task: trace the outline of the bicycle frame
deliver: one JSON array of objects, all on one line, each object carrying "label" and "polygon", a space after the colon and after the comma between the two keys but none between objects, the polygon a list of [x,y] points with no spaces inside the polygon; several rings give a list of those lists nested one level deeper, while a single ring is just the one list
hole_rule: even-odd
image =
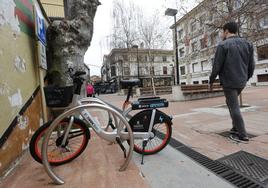
[{"label": "bicycle frame", "polygon": [[[97,135],[106,140],[110,142],[114,142],[115,138],[120,134],[120,138],[124,140],[128,140],[128,132],[125,132],[121,126],[116,122],[115,121],[115,125],[116,123],[118,128],[113,132],[108,132],[102,129],[98,122],[94,120],[96,119],[85,109],[79,112],[80,114],[84,119],[92,128],[96,133]],[[108,106],[110,105],[101,100],[97,98],[92,98],[88,97],[80,99],[78,99],[80,95],[74,95],[74,98],[72,103],[68,108],[80,106],[88,102],[102,104]],[[149,139],[149,138],[154,136],[153,132],[152,134],[152,129],[155,117],[156,111],[156,109],[152,109],[152,114],[150,122],[150,124],[148,132],[133,132],[133,135],[134,139]],[[132,110],[130,106],[127,110],[123,111],[123,116],[126,117]],[[70,123],[66,129],[67,129],[64,138],[68,135],[70,128],[73,125]],[[63,146],[66,140],[64,139],[63,139],[62,144]],[[114,120],[116,120],[115,117]]]}]

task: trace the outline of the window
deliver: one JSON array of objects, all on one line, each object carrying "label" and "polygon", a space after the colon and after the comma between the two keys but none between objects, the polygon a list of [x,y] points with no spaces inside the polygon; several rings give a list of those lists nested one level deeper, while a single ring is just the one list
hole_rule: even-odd
[{"label": "window", "polygon": [[183,35],[183,29],[180,29],[178,32],[178,38],[181,39],[182,39]]},{"label": "window", "polygon": [[234,9],[239,9],[242,5],[242,1],[244,0],[234,0]]},{"label": "window", "polygon": [[261,28],[265,29],[268,28],[268,16],[264,16],[266,17],[262,17],[260,20],[260,24],[259,22]]},{"label": "window", "polygon": [[136,61],[136,56],[132,56],[134,55],[130,56],[130,61],[132,61],[132,62]]},{"label": "window", "polygon": [[185,75],[186,70],[185,72],[185,66],[181,66],[180,69],[180,71],[181,75]]},{"label": "window", "polygon": [[148,60],[148,56],[145,56],[144,59],[145,62],[149,61]]},{"label": "window", "polygon": [[145,68],[145,75],[151,75],[149,74],[150,70],[149,72],[150,68],[151,67],[147,66]]},{"label": "window", "polygon": [[154,67],[152,66],[150,70],[150,74],[153,75],[154,75]]},{"label": "window", "polygon": [[192,52],[198,51],[197,50],[197,42],[193,42],[192,45]]},{"label": "window", "polygon": [[202,80],[202,84],[208,84],[208,80]]},{"label": "window", "polygon": [[186,82],[181,82],[181,85],[186,85]]},{"label": "window", "polygon": [[203,49],[207,47],[207,42],[206,38],[202,38],[201,40],[200,38],[200,42],[201,46],[200,44],[201,48],[202,49]]},{"label": "window", "polygon": [[127,55],[123,55],[123,59],[124,61],[128,61],[128,56]]},{"label": "window", "polygon": [[200,16],[199,20],[200,26],[201,27],[202,27],[205,21],[204,21],[206,17],[207,16],[204,15]]},{"label": "window", "polygon": [[167,75],[167,66],[163,66],[163,75]]},{"label": "window", "polygon": [[197,28],[196,22],[195,21],[191,23],[190,30],[192,32],[194,32]]},{"label": "window", "polygon": [[257,53],[258,59],[259,61],[268,59],[268,45],[263,46],[257,47]]},{"label": "window", "polygon": [[199,84],[199,81],[193,81],[193,84]]},{"label": "window", "polygon": [[154,62],[154,56],[151,56],[150,59],[151,62]]},{"label": "window", "polygon": [[111,68],[111,76],[116,76],[116,69],[113,65]]},{"label": "window", "polygon": [[213,46],[217,44],[220,40],[220,38],[218,32],[214,33],[212,33],[210,37],[210,42],[211,46]]},{"label": "window", "polygon": [[168,61],[167,60],[167,57],[166,56],[162,56],[163,63],[164,62]]},{"label": "window", "polygon": [[194,72],[198,72],[199,71],[198,67],[198,63],[193,63],[192,66],[192,70],[193,74]]},{"label": "window", "polygon": [[213,13],[211,11],[209,14],[209,21],[213,21]]},{"label": "window", "polygon": [[201,71],[206,71],[211,70],[211,68],[207,60],[203,61],[201,61]]},{"label": "window", "polygon": [[128,67],[124,67],[124,75],[129,76],[130,74],[130,68]]},{"label": "window", "polygon": [[172,57],[172,62],[176,61],[175,60],[175,57],[173,55]]},{"label": "window", "polygon": [[184,53],[184,48],[180,48],[182,49],[179,49],[179,56],[182,57],[183,57],[185,52]]},{"label": "window", "polygon": [[262,75],[257,75],[258,82],[268,82],[268,74],[264,74]]}]

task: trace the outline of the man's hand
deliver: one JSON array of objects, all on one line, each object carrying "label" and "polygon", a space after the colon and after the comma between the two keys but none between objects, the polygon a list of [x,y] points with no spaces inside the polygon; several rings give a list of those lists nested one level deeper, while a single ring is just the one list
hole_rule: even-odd
[{"label": "man's hand", "polygon": [[213,84],[211,83],[209,84],[208,85],[208,91],[212,91],[213,89]]}]

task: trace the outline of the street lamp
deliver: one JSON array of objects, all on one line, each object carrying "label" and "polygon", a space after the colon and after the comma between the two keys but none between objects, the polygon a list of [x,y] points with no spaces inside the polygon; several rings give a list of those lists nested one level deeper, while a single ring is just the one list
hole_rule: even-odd
[{"label": "street lamp", "polygon": [[167,16],[173,16],[174,18],[174,29],[175,37],[174,35],[175,39],[175,55],[176,57],[175,56],[176,66],[176,71],[177,85],[181,84],[180,83],[179,74],[179,70],[178,55],[178,49],[177,34],[176,19],[177,9],[173,9],[170,8],[166,9],[165,14]]},{"label": "street lamp", "polygon": [[175,68],[173,64],[170,64],[170,65],[172,69],[172,73],[171,73],[173,80],[173,84],[176,85],[175,76],[175,69],[173,68]]},{"label": "street lamp", "polygon": [[138,75],[138,79],[140,77],[139,70],[139,64],[138,51],[138,45],[133,45],[132,48],[136,48],[137,50],[137,61]]}]

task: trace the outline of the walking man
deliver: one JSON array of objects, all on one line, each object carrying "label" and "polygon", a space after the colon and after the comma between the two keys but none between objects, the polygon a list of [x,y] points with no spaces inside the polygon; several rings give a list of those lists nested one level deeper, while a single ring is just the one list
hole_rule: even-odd
[{"label": "walking man", "polygon": [[253,46],[245,39],[237,36],[238,26],[235,22],[227,22],[223,27],[223,41],[219,43],[217,47],[212,70],[210,78],[209,86],[211,90],[213,84],[218,74],[219,76],[220,82],[223,87],[225,97],[227,106],[228,106],[233,126],[230,132],[230,139],[241,142],[248,142],[249,140],[246,131],[243,118],[241,114],[238,99],[238,97],[246,85],[247,81],[252,77],[255,67],[254,57],[253,52]]}]

